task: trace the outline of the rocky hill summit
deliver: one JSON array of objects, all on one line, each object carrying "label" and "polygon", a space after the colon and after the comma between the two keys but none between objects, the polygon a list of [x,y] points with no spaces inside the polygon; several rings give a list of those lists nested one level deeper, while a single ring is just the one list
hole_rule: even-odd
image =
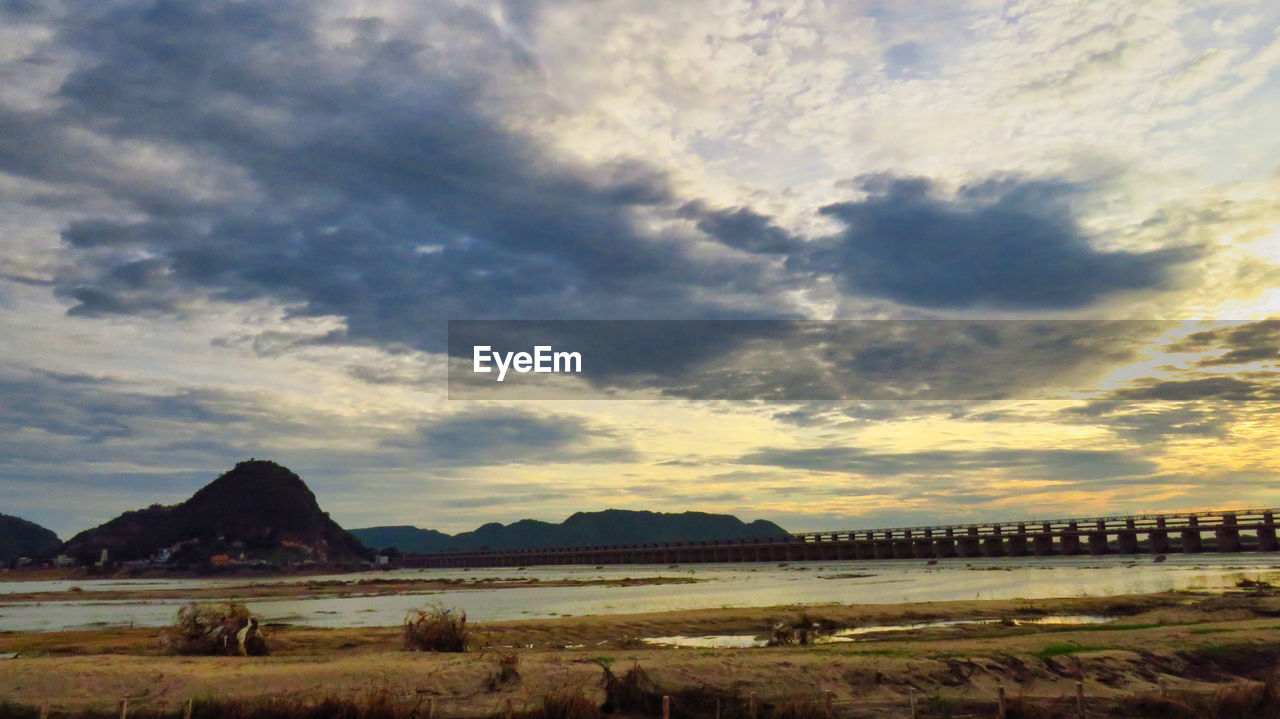
[{"label": "rocky hill summit", "polygon": [[154,505],[125,513],[104,524],[77,534],[68,541],[64,551],[82,563],[96,562],[106,549],[110,561],[142,561],[179,566],[244,562],[273,565],[307,562],[334,564],[370,559],[372,553],[321,509],[313,493],[298,475],[273,461],[254,459],[242,462],[201,489],[184,502],[171,506]]}]

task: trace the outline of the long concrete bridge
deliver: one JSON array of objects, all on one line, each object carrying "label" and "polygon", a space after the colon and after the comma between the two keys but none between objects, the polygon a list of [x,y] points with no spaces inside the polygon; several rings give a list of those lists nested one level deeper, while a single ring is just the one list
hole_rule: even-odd
[{"label": "long concrete bridge", "polygon": [[1042,520],[797,533],[782,538],[511,550],[489,550],[452,553],[404,555],[401,565],[409,567],[504,567],[538,565],[666,564],[835,560],[1021,556],[1196,553],[1201,552],[1278,551],[1275,517],[1280,509],[1250,509]]}]

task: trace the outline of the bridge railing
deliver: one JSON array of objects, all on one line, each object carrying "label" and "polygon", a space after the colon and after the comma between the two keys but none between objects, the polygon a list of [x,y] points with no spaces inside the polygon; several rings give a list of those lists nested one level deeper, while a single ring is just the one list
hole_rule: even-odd
[{"label": "bridge railing", "polygon": [[[1078,517],[1027,520],[1010,520],[986,522],[849,529],[794,532],[790,535],[805,542],[820,538],[824,541],[832,535],[864,535],[868,532],[881,535],[887,532],[900,535],[908,531],[915,532],[957,530],[1004,528],[1025,525],[1028,532],[1039,529],[1043,525],[1068,525],[1075,522],[1082,532],[1090,528],[1085,525],[1101,522],[1108,523],[1129,521],[1156,521],[1160,520],[1223,517],[1233,515],[1239,520],[1247,520],[1255,517],[1260,519],[1267,513],[1280,514],[1280,508],[1252,508],[1203,511]],[[1208,524],[1209,529],[1216,525]]]}]

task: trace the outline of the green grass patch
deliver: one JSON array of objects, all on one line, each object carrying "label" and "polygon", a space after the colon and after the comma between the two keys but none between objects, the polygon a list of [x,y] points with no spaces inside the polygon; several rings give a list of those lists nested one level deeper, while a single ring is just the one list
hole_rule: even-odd
[{"label": "green grass patch", "polygon": [[867,649],[846,650],[840,653],[853,656],[863,655],[864,656],[908,656],[913,653],[909,650],[897,648],[873,648]]},{"label": "green grass patch", "polygon": [[1189,630],[1189,633],[1199,635],[1223,633],[1237,631],[1236,629],[1232,628],[1208,627],[1196,627]]},{"label": "green grass patch", "polygon": [[1084,645],[1072,643],[1061,643],[1045,646],[1035,654],[1042,658],[1048,658],[1089,652],[1106,651],[1112,647]]}]

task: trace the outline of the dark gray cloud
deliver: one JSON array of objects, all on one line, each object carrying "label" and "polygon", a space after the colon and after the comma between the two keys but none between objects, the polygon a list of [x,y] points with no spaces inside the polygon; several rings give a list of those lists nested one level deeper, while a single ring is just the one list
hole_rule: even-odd
[{"label": "dark gray cloud", "polygon": [[1280,360],[1280,317],[1192,333],[1185,338],[1168,346],[1168,351],[1181,352],[1205,352],[1213,350],[1224,351],[1219,355],[1198,360],[1198,366],[1205,367],[1240,364],[1259,361]]},{"label": "dark gray cloud", "polygon": [[[789,320],[649,321],[462,321],[449,323],[450,396],[456,398],[562,398],[583,395],[610,399],[660,395],[684,399],[775,400],[951,400],[1054,397],[1089,389],[1108,367],[1136,358],[1138,350],[1170,324],[1152,321],[908,320],[831,321]],[[498,384],[496,372],[478,373],[473,370],[473,348],[485,346],[498,353],[529,352],[537,345],[582,354],[580,379],[590,386],[567,384],[561,374],[510,373]]]},{"label": "dark gray cloud", "polygon": [[[837,236],[806,243],[750,207],[714,208],[699,200],[676,197],[664,174],[638,161],[617,160],[589,167],[560,157],[499,119],[506,101],[554,114],[554,103],[533,90],[541,73],[535,57],[484,13],[447,2],[434,5],[429,19],[399,27],[377,19],[326,20],[315,2],[82,3],[61,12],[37,3],[0,11],[40,18],[53,29],[53,39],[4,68],[11,73],[40,62],[75,63],[48,107],[0,106],[0,162],[11,173],[110,198],[120,211],[83,213],[62,232],[75,264],[61,267],[53,283],[80,316],[182,312],[194,296],[236,301],[269,298],[290,303],[296,314],[341,316],[349,330],[327,340],[438,349],[444,319],[491,317],[785,317],[797,314],[785,293],[828,274],[848,291],[926,307],[1076,307],[1118,290],[1156,287],[1187,250],[1135,253],[1093,251],[1076,225],[1067,202],[1080,188],[1057,182],[1010,179],[981,183],[942,198],[928,180],[885,177],[863,183],[868,196],[821,210],[849,226]],[[684,235],[646,230],[637,218],[645,213],[690,219],[698,232]],[[746,253],[695,254],[692,237],[707,237]],[[512,19],[517,33],[527,31],[532,14]],[[155,168],[133,155],[155,152]]]},{"label": "dark gray cloud", "polygon": [[508,409],[486,409],[460,412],[423,425],[414,435],[387,441],[385,446],[420,451],[423,464],[436,467],[460,467],[531,463],[633,462],[638,458],[637,452],[606,429],[594,427],[579,417],[563,415],[547,415]]},{"label": "dark gray cloud", "polygon": [[792,266],[837,277],[847,292],[888,298],[904,304],[930,308],[987,307],[1021,309],[1058,309],[1084,307],[1116,291],[1167,287],[1171,268],[1196,256],[1192,248],[1174,248],[1141,253],[1097,251],[1077,223],[1070,203],[1085,190],[1067,182],[1018,178],[993,179],[960,188],[954,196],[944,196],[930,179],[882,175],[861,179],[864,199],[827,205],[820,211],[847,226],[843,233],[814,244],[809,253],[792,259]]},{"label": "dark gray cloud", "polygon": [[1240,376],[1218,376],[1179,380],[1145,380],[1137,386],[1114,391],[1111,396],[1120,400],[1151,400],[1177,402],[1196,400],[1280,400],[1280,372],[1258,372]]},{"label": "dark gray cloud", "polygon": [[834,446],[830,447],[802,449],[764,448],[732,460],[740,464],[829,472],[849,473],[869,477],[893,477],[909,475],[931,475],[946,481],[947,477],[974,471],[1008,470],[1023,479],[1047,479],[1078,482],[1118,480],[1127,477],[1147,477],[1157,469],[1157,465],[1149,459],[1127,451],[1053,449],[1039,450],[943,450],[893,453],[875,452],[853,447]]},{"label": "dark gray cloud", "polygon": [[695,201],[680,208],[678,216],[695,221],[697,228],[725,245],[750,252],[783,254],[802,250],[799,239],[773,223],[771,219],[746,207],[712,210],[703,203]]},{"label": "dark gray cloud", "polygon": [[94,443],[130,437],[139,433],[138,424],[141,420],[218,425],[245,420],[247,416],[234,409],[226,409],[227,395],[214,390],[184,390],[172,393],[148,393],[109,379],[77,374],[66,374],[35,370],[0,372],[0,397],[4,399],[5,410],[0,416],[0,431],[16,432],[33,430]]},{"label": "dark gray cloud", "polygon": [[[318,7],[305,2],[83,4],[72,19],[58,21],[57,48],[75,52],[80,63],[60,87],[57,111],[3,108],[0,115],[0,160],[10,172],[42,180],[90,184],[127,206],[131,218],[93,217],[73,222],[62,235],[79,264],[56,278],[59,294],[74,303],[72,313],[87,316],[180,311],[183,301],[203,294],[232,302],[267,297],[294,303],[296,313],[345,317],[350,341],[438,348],[444,318],[547,315],[741,316],[736,293],[761,298],[772,294],[754,258],[698,260],[681,240],[638,230],[634,212],[676,208],[664,175],[638,163],[619,160],[588,168],[561,161],[496,118],[493,98],[513,87],[494,87],[495,77],[535,79],[536,63],[481,12],[444,3],[435,8],[429,32],[416,34],[374,19],[350,21],[346,45],[322,36]],[[83,138],[86,129],[115,144],[129,142],[175,152],[225,185],[216,193],[169,186]]]},{"label": "dark gray cloud", "polygon": [[1200,402],[1156,403],[1103,400],[1064,410],[1060,418],[1068,422],[1101,425],[1120,436],[1146,449],[1158,448],[1168,439],[1206,437],[1223,438],[1229,435],[1234,424],[1239,418],[1233,408],[1218,402],[1204,403]]}]

